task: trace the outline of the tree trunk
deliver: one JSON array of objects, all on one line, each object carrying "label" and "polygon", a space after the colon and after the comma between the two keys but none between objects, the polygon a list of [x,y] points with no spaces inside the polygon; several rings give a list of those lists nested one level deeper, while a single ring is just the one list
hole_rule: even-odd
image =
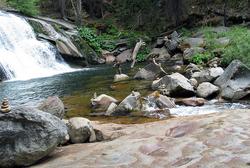
[{"label": "tree trunk", "polygon": [[227,24],[227,6],[228,0],[224,0],[224,25],[226,28]]},{"label": "tree trunk", "polygon": [[59,0],[59,6],[60,10],[61,18],[66,19],[65,11],[66,7],[66,0]]},{"label": "tree trunk", "polygon": [[78,26],[81,26],[82,22],[82,0],[77,0],[76,5],[76,21]]},{"label": "tree trunk", "polygon": [[131,68],[133,68],[136,62],[136,58],[139,51],[142,46],[145,45],[145,41],[144,43],[140,38],[140,41],[136,43],[135,47],[133,51],[132,58],[133,61],[131,65]]}]

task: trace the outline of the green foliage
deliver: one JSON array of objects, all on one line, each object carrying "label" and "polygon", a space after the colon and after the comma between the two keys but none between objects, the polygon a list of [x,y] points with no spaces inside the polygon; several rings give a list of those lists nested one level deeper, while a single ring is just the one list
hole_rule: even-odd
[{"label": "green foliage", "polygon": [[202,53],[194,55],[191,59],[190,62],[197,64],[203,64],[210,60],[212,57],[213,56],[209,53]]},{"label": "green foliage", "polygon": [[150,51],[151,50],[147,47],[143,47],[145,48],[141,48],[137,55],[137,58],[136,58],[138,62],[142,62],[146,60],[148,55],[149,55]]},{"label": "green foliage", "polygon": [[223,63],[226,64],[230,63],[232,60],[237,59],[241,60],[241,61],[249,66],[250,66],[250,30],[246,28],[240,27],[235,27],[231,29],[231,31],[220,34],[223,36],[226,36],[230,38],[231,40],[230,45],[226,46],[223,51]]},{"label": "green foliage", "polygon": [[146,41],[149,39],[145,36],[137,32],[131,31],[119,30],[117,27],[113,26],[109,26],[105,33],[102,33],[98,35],[97,30],[96,28],[92,27],[83,27],[78,30],[80,35],[83,39],[87,41],[87,42],[96,52],[101,53],[102,50],[104,50],[112,51],[116,48],[117,42],[121,40],[125,40],[127,43],[129,48],[133,48],[139,38],[141,38]]},{"label": "green foliage", "polygon": [[96,32],[96,31],[87,27],[82,27],[84,28],[80,28],[79,31],[81,37],[87,41],[91,48],[92,47],[95,51],[100,53],[102,48],[101,47],[101,43],[97,37]]},{"label": "green foliage", "polygon": [[[194,63],[201,64],[205,63],[210,59],[211,59],[216,56],[220,56],[222,59],[222,64],[227,65],[232,61],[236,59],[240,60],[246,64],[250,66],[250,31],[248,28],[240,26],[233,26],[235,27],[231,27],[228,31],[220,32],[216,33],[212,27],[203,27],[195,30],[192,32],[198,32],[203,34],[206,42],[206,48],[205,46],[206,52],[203,54],[196,54],[190,61]],[[216,40],[220,38],[228,38],[231,42],[227,45],[225,45],[221,44]],[[184,35],[190,36],[191,32],[185,32]]]},{"label": "green foliage", "polygon": [[32,15],[37,15],[39,13],[38,4],[40,0],[7,0],[7,3],[12,7],[16,9],[22,13],[27,15],[34,16]]}]

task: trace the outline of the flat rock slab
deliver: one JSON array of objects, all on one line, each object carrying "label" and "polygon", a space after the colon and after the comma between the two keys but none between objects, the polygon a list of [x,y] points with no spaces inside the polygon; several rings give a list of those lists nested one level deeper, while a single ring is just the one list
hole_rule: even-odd
[{"label": "flat rock slab", "polygon": [[38,165],[32,167],[37,168],[64,168],[68,167],[109,168],[122,168],[133,167],[140,168],[163,167],[174,168],[178,167],[182,168],[213,167],[224,167],[228,168],[239,167],[249,167],[250,161],[250,110],[235,110],[222,113],[211,114],[202,116],[177,118],[169,120],[138,125],[97,124],[98,129],[102,129],[103,133],[111,137],[117,136],[115,140],[98,143],[73,145],[60,148],[50,156],[51,157]]}]

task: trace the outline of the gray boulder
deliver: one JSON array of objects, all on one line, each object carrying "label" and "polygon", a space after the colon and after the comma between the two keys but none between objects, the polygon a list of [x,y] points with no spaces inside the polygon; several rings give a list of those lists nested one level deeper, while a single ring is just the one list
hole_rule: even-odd
[{"label": "gray boulder", "polygon": [[67,124],[68,128],[68,132],[70,137],[70,141],[75,144],[76,143],[81,143],[88,142],[86,141],[92,142],[96,141],[96,137],[94,129],[89,120],[85,118],[79,117],[75,117],[70,119],[69,119]]},{"label": "gray boulder", "polygon": [[197,83],[207,82],[211,82],[215,80],[217,78],[224,73],[224,70],[220,67],[216,67],[218,68],[212,68],[198,72],[195,72],[192,76],[192,78],[194,78],[199,82]]},{"label": "gray boulder", "polygon": [[128,61],[131,61],[132,54],[132,50],[130,49],[131,50],[126,50],[124,51],[116,57],[116,61],[120,63],[124,63]]},{"label": "gray boulder", "polygon": [[45,100],[39,105],[38,109],[42,111],[47,112],[56,116],[61,119],[63,119],[65,114],[65,110],[63,102],[58,98],[60,97],[54,96],[53,97],[49,97]]},{"label": "gray boulder", "polygon": [[216,86],[208,82],[203,82],[205,83],[201,83],[198,87],[197,90],[197,94],[199,97],[206,98],[212,98],[216,96],[219,92],[219,87]]},{"label": "gray boulder", "polygon": [[214,83],[216,85],[220,87],[222,91],[221,94],[223,98],[233,100],[238,100],[243,98],[249,95],[250,93],[250,69],[245,65],[239,61],[237,60],[235,60],[227,67],[225,71]]},{"label": "gray boulder", "polygon": [[171,56],[168,52],[167,48],[165,47],[161,47],[163,48],[156,48],[152,49],[151,53],[147,56],[150,58],[155,58],[156,61],[164,61],[171,58]]},{"label": "gray boulder", "polygon": [[184,40],[184,43],[189,44],[189,45],[191,48],[200,47],[204,47],[205,45],[205,40],[202,38],[188,38]]},{"label": "gray boulder", "polygon": [[143,68],[139,69],[139,70],[134,77],[136,79],[154,80],[161,72],[161,71],[160,67],[155,65],[154,63],[151,63],[147,65]]},{"label": "gray boulder", "polygon": [[67,136],[67,128],[65,124],[58,118],[51,114],[40,111],[36,109],[24,107],[17,107],[12,109],[12,111],[8,113],[0,113],[0,143],[2,144],[0,147],[0,157],[1,155],[0,163],[1,167],[9,167],[28,166],[35,163],[49,154],[54,151],[57,146],[65,141],[65,137]]},{"label": "gray boulder", "polygon": [[123,100],[116,108],[112,113],[109,114],[112,116],[124,116],[128,115],[134,110],[139,110],[140,108],[140,98],[141,96],[139,92],[133,92]]},{"label": "gray boulder", "polygon": [[182,75],[178,73],[175,73],[171,75],[167,75],[162,78],[158,80],[153,82],[152,87],[153,90],[163,89],[167,89],[169,92],[171,96],[179,96],[183,97],[190,96],[194,95],[194,89],[190,82],[187,78]]}]

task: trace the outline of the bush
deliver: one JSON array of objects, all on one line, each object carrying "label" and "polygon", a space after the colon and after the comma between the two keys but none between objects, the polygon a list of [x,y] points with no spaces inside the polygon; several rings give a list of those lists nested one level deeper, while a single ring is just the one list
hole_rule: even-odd
[{"label": "bush", "polygon": [[246,28],[242,27],[233,27],[231,30],[231,31],[220,34],[223,36],[229,37],[231,41],[230,40],[230,45],[226,46],[223,51],[222,58],[223,56],[223,63],[225,64],[229,64],[232,60],[237,59],[241,61],[247,65],[250,66],[250,30]]},{"label": "bush", "polygon": [[[223,65],[228,65],[232,61],[236,59],[237,59],[243,62],[247,65],[250,66],[250,31],[248,28],[240,26],[236,26],[232,27],[227,31],[219,33],[214,32],[212,27],[203,27],[199,29],[194,30],[194,32],[203,32],[206,43],[206,52],[202,54],[198,54],[192,57],[190,61],[194,63],[201,64],[205,63],[211,59],[215,57],[215,55],[219,56],[223,59],[222,60]],[[226,46],[218,43],[217,44],[216,39],[224,37],[225,37],[229,39],[230,39],[230,43]],[[192,34],[184,30],[184,35],[187,34],[189,35]]]},{"label": "bush", "polygon": [[[126,39],[128,44],[129,49],[130,48],[133,48],[139,38],[141,38],[146,41],[149,39],[145,36],[137,32],[131,31],[119,30],[117,27],[113,26],[109,26],[106,32],[101,34],[97,35],[97,30],[93,27],[82,27],[78,30],[80,35],[96,52],[101,53],[102,50],[107,50],[111,52],[112,51],[116,48],[116,44],[118,40],[122,39]],[[143,60],[143,58],[147,52],[146,53],[146,50],[141,53],[140,52],[139,60]]]},{"label": "bush", "polygon": [[40,0],[7,0],[8,5],[9,5],[14,8],[21,12],[21,13],[32,16],[35,15],[37,15],[39,12],[38,4]]}]

